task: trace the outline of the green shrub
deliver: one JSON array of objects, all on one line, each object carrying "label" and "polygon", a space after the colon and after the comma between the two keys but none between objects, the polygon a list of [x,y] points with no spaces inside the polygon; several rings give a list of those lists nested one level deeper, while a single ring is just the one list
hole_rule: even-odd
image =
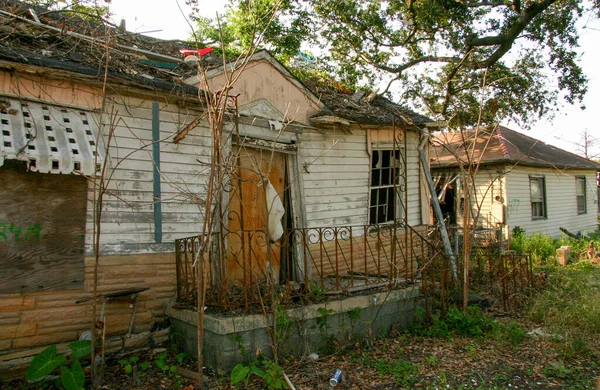
[{"label": "green shrub", "polygon": [[237,364],[232,371],[230,376],[231,384],[235,386],[244,381],[244,387],[248,387],[249,380],[252,374],[262,379],[268,389],[283,389],[288,388],[287,384],[283,376],[283,369],[279,365],[268,359],[263,359],[259,362],[255,361]]},{"label": "green shrub", "polygon": [[556,249],[561,246],[560,241],[552,238],[544,234],[537,233],[527,236],[525,230],[517,226],[513,229],[511,237],[511,249],[521,253],[526,253],[531,255],[535,264],[541,264],[546,263],[549,259],[555,257]]},{"label": "green shrub", "polygon": [[442,338],[448,338],[455,335],[461,335],[467,337],[479,337],[485,334],[495,332],[498,328],[498,324],[492,319],[483,314],[478,306],[470,306],[466,312],[460,310],[455,307],[450,309],[447,314],[445,319],[435,318],[430,326],[426,327],[421,324],[412,328],[413,333],[423,336]]}]

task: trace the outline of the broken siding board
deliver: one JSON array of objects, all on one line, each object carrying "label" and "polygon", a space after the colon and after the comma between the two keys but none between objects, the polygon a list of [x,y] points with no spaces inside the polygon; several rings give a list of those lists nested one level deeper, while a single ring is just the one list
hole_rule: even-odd
[{"label": "broken siding board", "polygon": [[313,212],[332,211],[341,210],[362,209],[367,207],[367,200],[362,201],[346,202],[342,204],[338,202],[329,203],[325,202],[316,203],[312,204],[306,208],[307,212]]},{"label": "broken siding board", "polygon": [[87,183],[84,177],[70,175],[55,175],[26,172],[20,165],[5,162],[5,166],[0,169],[0,182],[12,184],[0,189],[0,293],[11,293],[33,291],[68,290],[81,288],[83,284],[83,265]]}]

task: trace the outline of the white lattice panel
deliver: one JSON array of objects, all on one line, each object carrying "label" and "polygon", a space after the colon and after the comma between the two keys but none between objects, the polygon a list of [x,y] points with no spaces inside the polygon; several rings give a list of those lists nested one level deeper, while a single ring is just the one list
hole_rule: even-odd
[{"label": "white lattice panel", "polygon": [[43,103],[0,97],[0,126],[1,130],[0,143],[0,167],[6,159],[15,159],[28,162],[29,171],[58,174],[80,173],[88,176],[93,174],[95,168],[99,168],[104,157],[103,148],[99,145],[97,116],[91,112],[78,109],[55,106]]}]

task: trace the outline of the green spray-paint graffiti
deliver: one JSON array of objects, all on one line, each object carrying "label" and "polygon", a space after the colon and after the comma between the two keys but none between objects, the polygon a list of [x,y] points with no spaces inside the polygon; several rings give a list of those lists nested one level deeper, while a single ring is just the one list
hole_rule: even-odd
[{"label": "green spray-paint graffiti", "polygon": [[520,204],[520,199],[512,199],[509,201],[508,208],[508,215],[515,214],[518,212]]},{"label": "green spray-paint graffiti", "polygon": [[42,230],[41,225],[37,224],[26,227],[26,230],[24,227],[18,226],[13,223],[0,222],[0,241],[9,241],[13,238],[15,242],[24,241],[35,240],[39,243]]}]

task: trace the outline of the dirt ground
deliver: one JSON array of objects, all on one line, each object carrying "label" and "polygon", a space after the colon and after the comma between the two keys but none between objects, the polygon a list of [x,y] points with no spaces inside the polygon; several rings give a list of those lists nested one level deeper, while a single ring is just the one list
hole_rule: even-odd
[{"label": "dirt ground", "polygon": [[[445,339],[415,336],[407,333],[391,335],[371,342],[365,341],[347,346],[331,355],[299,360],[284,360],[281,365],[296,389],[331,389],[328,380],[337,368],[343,371],[342,380],[336,388],[341,389],[410,389],[414,388],[433,389],[594,389],[600,373],[598,340],[589,340],[584,351],[574,353],[561,349],[561,340],[556,340],[532,323],[527,323],[521,318],[507,317],[498,312],[497,322],[502,323],[517,320],[528,333],[518,345],[503,339],[481,337],[477,338],[455,337]],[[198,389],[197,382],[182,375],[181,367],[195,372],[195,361],[178,353],[171,346],[164,348],[144,350],[124,356],[113,357],[107,360],[104,389]],[[259,389],[266,388],[265,383],[256,376],[250,375],[248,381],[242,381],[237,387],[231,386],[230,377],[218,375],[213,372],[206,372],[204,389],[231,389],[238,388]],[[47,380],[46,385],[15,382],[1,387],[7,389],[53,388]],[[127,360],[135,356],[136,375],[126,372],[122,359]],[[156,362],[162,354],[165,363],[162,370]],[[174,366],[180,369],[170,369]]]}]

